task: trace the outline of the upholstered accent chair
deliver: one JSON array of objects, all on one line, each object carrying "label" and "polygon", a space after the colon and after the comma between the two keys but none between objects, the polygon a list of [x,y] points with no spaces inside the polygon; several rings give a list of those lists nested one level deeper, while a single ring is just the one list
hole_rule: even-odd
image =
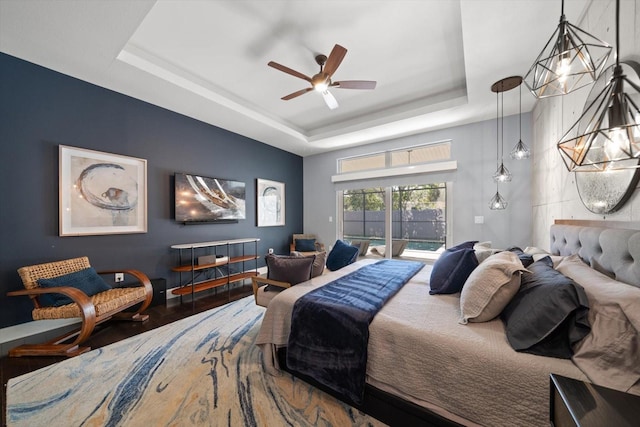
[{"label": "upholstered accent chair", "polygon": [[310,279],[322,273],[324,269],[324,256],[321,261],[323,267],[319,270],[319,264],[315,264],[317,259],[316,255],[309,255],[305,256],[295,255],[278,255],[270,254],[264,257],[267,265],[267,273],[266,277],[262,276],[252,277],[252,286],[256,304],[266,308],[273,297],[283,290]]},{"label": "upholstered accent chair", "polygon": [[[140,271],[125,269],[97,273],[90,265],[88,257],[77,258],[23,267],[18,270],[25,289],[9,292],[9,296],[29,296],[34,304],[32,314],[33,320],[80,318],[82,322],[80,328],[41,344],[24,344],[9,351],[10,357],[31,356],[63,356],[72,357],[90,350],[87,346],[79,346],[90,336],[96,325],[111,319],[138,321],[145,321],[150,316],[141,314],[152,303],[153,289],[149,278]],[[126,287],[110,287],[99,275],[106,274],[113,274],[117,272],[124,273],[128,281],[132,276],[136,283],[128,283]],[[128,312],[123,311],[140,303],[138,310]]]},{"label": "upholstered accent chair", "polygon": [[298,252],[304,255],[308,255],[315,254],[326,250],[324,244],[319,242],[315,234],[293,234],[292,242],[290,245],[290,252]]}]

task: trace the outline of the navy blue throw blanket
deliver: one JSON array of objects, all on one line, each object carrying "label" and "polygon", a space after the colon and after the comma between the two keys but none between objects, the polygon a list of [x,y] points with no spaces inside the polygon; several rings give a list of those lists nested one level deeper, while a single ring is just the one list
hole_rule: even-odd
[{"label": "navy blue throw blanket", "polygon": [[425,265],[419,262],[394,260],[382,260],[376,263],[364,266],[357,270],[306,294],[295,302],[293,310],[287,352],[287,365],[290,370],[310,377],[338,393],[345,398],[357,404],[362,403],[365,381],[369,332],[369,325],[375,315],[392,296]]}]

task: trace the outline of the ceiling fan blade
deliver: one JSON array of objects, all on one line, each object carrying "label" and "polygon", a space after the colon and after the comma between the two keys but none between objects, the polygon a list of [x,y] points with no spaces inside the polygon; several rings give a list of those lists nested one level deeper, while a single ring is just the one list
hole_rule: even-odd
[{"label": "ceiling fan blade", "polygon": [[349,80],[345,81],[341,81],[333,82],[330,86],[334,87],[346,89],[375,89],[377,82],[375,81],[353,80]]},{"label": "ceiling fan blade", "polygon": [[338,104],[337,101],[333,95],[328,91],[323,91],[322,94],[326,104],[332,110],[338,108]]},{"label": "ceiling fan blade", "polygon": [[295,92],[281,98],[283,100],[289,100],[299,96],[313,90],[313,89],[311,86],[310,88],[306,88]]},{"label": "ceiling fan blade", "polygon": [[344,58],[347,52],[347,49],[337,44],[336,44],[332,50],[324,66],[323,71],[325,73],[330,77],[334,74]]},{"label": "ceiling fan blade", "polygon": [[311,82],[311,78],[299,72],[285,66],[277,63],[273,61],[269,61],[268,65],[276,69],[304,80],[310,82]]}]

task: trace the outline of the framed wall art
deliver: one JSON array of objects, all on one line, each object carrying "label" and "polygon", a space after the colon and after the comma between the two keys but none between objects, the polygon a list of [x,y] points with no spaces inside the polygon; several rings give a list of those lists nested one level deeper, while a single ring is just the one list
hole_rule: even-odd
[{"label": "framed wall art", "polygon": [[258,178],[256,186],[257,202],[257,227],[274,226],[281,226],[285,225],[285,184],[280,182],[262,179]]},{"label": "framed wall art", "polygon": [[100,235],[106,234],[147,233],[147,161],[143,159],[60,145],[59,150],[59,208],[60,236]]}]

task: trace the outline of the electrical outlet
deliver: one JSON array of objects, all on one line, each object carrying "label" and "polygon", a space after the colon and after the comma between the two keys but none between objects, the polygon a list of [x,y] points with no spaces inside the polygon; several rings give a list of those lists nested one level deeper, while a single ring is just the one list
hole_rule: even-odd
[{"label": "electrical outlet", "polygon": [[124,273],[115,273],[115,281],[116,283],[125,281],[124,280]]},{"label": "electrical outlet", "polygon": [[274,253],[274,249],[273,248],[269,248],[268,251],[269,254],[273,254]]}]

